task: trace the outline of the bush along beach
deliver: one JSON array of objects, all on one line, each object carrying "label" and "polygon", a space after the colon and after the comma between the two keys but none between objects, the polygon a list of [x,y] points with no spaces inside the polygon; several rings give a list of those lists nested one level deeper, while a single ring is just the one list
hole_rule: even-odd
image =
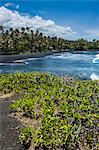
[{"label": "bush along beach", "polygon": [[98,150],[99,147],[98,142],[98,121],[99,117],[98,113],[99,91],[99,81],[93,81],[89,80],[83,81],[76,79],[71,79],[64,77],[60,77],[47,73],[33,72],[35,73],[23,73],[0,75],[0,93],[14,93],[14,94],[18,93],[24,95],[20,99],[15,101],[11,106],[14,114],[21,116],[21,121],[24,117],[32,120],[26,126],[26,127],[21,130],[19,138],[19,142],[26,146],[26,145],[30,146],[33,145],[34,149],[69,150]]}]

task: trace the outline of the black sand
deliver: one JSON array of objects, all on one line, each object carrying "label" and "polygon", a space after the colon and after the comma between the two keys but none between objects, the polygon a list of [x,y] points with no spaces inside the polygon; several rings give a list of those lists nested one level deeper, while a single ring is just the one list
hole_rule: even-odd
[{"label": "black sand", "polygon": [[42,52],[44,53],[38,53],[24,54],[19,54],[5,55],[0,55],[0,63],[12,63],[16,60],[26,59],[29,58],[33,58],[44,57],[44,56],[52,54],[52,52],[44,52],[46,53]]},{"label": "black sand", "polygon": [[19,130],[22,126],[22,124],[16,119],[10,116],[9,115],[11,111],[9,107],[10,105],[13,101],[15,99],[19,97],[18,95],[14,96],[13,96],[9,98],[6,98],[5,100],[0,99],[0,150],[24,150],[21,145],[17,143],[18,137],[20,131]]}]

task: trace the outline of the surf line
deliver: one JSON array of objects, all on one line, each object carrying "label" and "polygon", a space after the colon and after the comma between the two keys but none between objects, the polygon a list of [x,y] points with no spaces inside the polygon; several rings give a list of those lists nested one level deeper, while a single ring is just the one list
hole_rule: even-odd
[{"label": "surf line", "polygon": [[95,58],[93,59],[93,63],[96,63],[96,60],[99,60],[99,54],[95,55]]}]

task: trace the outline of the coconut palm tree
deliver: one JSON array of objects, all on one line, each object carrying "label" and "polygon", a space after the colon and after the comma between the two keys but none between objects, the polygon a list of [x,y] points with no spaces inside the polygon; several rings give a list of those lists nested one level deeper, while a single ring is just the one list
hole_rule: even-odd
[{"label": "coconut palm tree", "polygon": [[4,32],[4,28],[1,24],[0,26],[0,30],[1,36]]},{"label": "coconut palm tree", "polygon": [[35,33],[31,28],[31,31],[29,27],[22,27],[21,30],[11,28],[8,30],[4,30],[4,28],[1,24],[0,29],[0,52],[1,50],[5,53],[12,52],[17,53],[24,52],[24,53],[28,52],[33,53],[33,52],[37,52],[50,51],[48,50],[52,51],[53,49],[57,51],[61,51],[63,49],[77,49],[81,50],[92,49],[99,49],[99,41],[94,39],[92,42],[88,42],[88,41],[83,39],[79,39],[75,41],[71,40],[72,41],[61,39],[63,38],[52,37],[43,35],[43,33],[39,33],[38,29]]}]

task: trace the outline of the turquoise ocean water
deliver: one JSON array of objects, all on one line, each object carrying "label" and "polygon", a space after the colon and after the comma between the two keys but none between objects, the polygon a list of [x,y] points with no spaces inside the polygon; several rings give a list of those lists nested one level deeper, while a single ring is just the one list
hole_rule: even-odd
[{"label": "turquoise ocean water", "polygon": [[57,53],[52,55],[46,56],[42,58],[32,58],[24,60],[26,62],[21,64],[13,63],[8,64],[6,63],[4,64],[0,63],[0,72],[1,74],[8,73],[25,72],[39,71],[48,72],[54,73],[60,75],[66,75],[79,78],[82,79],[91,79],[93,80],[98,79],[99,81],[99,51],[94,51],[90,52],[86,51],[78,52],[80,51],[74,51],[76,52],[71,52]]}]

